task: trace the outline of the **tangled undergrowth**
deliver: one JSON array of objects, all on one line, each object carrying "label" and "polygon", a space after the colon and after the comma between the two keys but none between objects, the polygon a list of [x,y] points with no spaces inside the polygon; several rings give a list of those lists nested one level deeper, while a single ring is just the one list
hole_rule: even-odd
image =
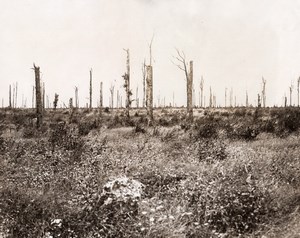
[{"label": "tangled undergrowth", "polygon": [[[228,127],[237,128],[210,115],[209,122],[217,128],[210,129],[198,123],[186,130],[178,125],[165,127],[158,125],[150,128],[143,124],[137,124],[139,120],[132,120],[132,127],[103,127],[99,121],[91,124],[83,122],[79,124],[58,120],[43,133],[34,131],[29,133],[32,128],[20,128],[21,132],[9,135],[3,130],[0,139],[0,236],[8,237],[209,237],[297,237],[299,229],[300,183],[299,138],[293,134],[283,138],[264,136],[262,130],[259,137],[249,139],[230,135]],[[237,111],[236,117],[250,116],[253,123],[253,115],[243,111]],[[244,129],[235,129],[235,133],[243,134]],[[174,121],[167,119],[164,124]]]}]

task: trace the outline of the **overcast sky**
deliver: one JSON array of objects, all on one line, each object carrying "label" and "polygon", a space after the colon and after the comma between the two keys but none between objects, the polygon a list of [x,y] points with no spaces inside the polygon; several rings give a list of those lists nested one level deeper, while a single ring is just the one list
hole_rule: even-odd
[{"label": "overcast sky", "polygon": [[185,52],[186,58],[194,61],[194,84],[196,95],[196,105],[199,101],[199,81],[203,75],[207,105],[210,85],[216,96],[217,104],[224,105],[225,88],[232,89],[238,104],[245,104],[245,93],[247,89],[250,103],[255,104],[262,87],[262,75],[266,80],[267,105],[282,105],[284,93],[289,97],[289,85],[294,84],[293,102],[297,104],[297,80],[300,75],[300,1],[294,0],[143,0],[0,0],[0,95],[4,100],[4,106],[8,105],[8,86],[18,81],[18,107],[27,97],[27,106],[31,106],[32,88],[34,81],[33,62],[41,68],[42,78],[46,86],[46,93],[52,102],[54,98],[54,93],[58,93],[60,101],[68,105],[68,99],[74,96],[74,86],[78,86],[81,107],[88,103],[89,91],[89,69],[93,67],[93,105],[96,106],[99,98],[99,83],[103,80],[104,90],[104,103],[108,106],[109,89],[111,85],[115,85],[115,96],[118,89],[124,96],[123,80],[122,76],[126,69],[126,54],[123,48],[130,48],[132,90],[135,98],[136,88],[138,86],[140,101],[142,97],[142,60],[149,61],[149,44],[153,35],[154,99],[156,105],[160,94],[161,103],[165,97],[166,104],[172,101],[173,91],[175,96],[175,104],[186,105],[186,84],[183,73],[171,62],[176,54],[175,47]]}]

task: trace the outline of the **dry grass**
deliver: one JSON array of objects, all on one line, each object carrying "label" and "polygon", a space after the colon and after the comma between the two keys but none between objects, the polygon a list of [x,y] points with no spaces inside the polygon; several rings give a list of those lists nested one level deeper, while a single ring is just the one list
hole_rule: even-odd
[{"label": "dry grass", "polygon": [[[234,139],[223,135],[219,131],[222,126],[216,117],[222,118],[222,111],[212,117],[213,111],[207,112],[216,125],[214,138],[205,138],[194,131],[197,126],[187,129],[173,124],[177,119],[172,121],[172,112],[165,117],[168,125],[149,128],[143,124],[139,125],[144,131],[136,130],[135,125],[139,122],[139,118],[134,118],[132,127],[123,127],[119,120],[117,125],[112,125],[111,115],[106,114],[100,120],[97,114],[79,114],[77,123],[69,124],[68,114],[56,114],[56,124],[50,128],[45,124],[45,133],[38,132],[32,127],[33,133],[28,137],[22,133],[26,124],[11,132],[6,131],[10,115],[2,116],[3,133],[0,142],[0,219],[4,233],[9,237],[50,237],[50,233],[55,237],[195,237],[295,237],[299,234],[300,176],[300,140],[297,134],[290,134],[283,138],[270,134],[261,133],[255,140]],[[134,179],[144,184],[142,198],[135,200],[117,201],[112,197],[111,203],[107,203],[107,195],[103,196],[103,187],[106,182],[120,176]],[[245,111],[232,112],[225,116],[229,123],[234,123],[238,116],[230,117],[234,114],[249,115]],[[84,134],[80,132],[80,126],[91,121],[97,123],[86,126]],[[48,124],[53,116],[50,112],[45,120]],[[58,124],[64,127],[59,129],[60,133],[56,134]],[[175,117],[181,117],[180,110]],[[63,125],[58,121],[67,121]],[[54,223],[58,218],[61,223]],[[252,120],[252,115],[247,120]]]}]

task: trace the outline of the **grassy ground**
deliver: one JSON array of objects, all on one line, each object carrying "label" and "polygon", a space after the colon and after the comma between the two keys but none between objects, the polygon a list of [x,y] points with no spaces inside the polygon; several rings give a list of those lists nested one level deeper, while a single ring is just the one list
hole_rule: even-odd
[{"label": "grassy ground", "polygon": [[[1,111],[0,164],[0,222],[3,237],[299,237],[300,229],[300,167],[299,110],[295,109],[242,109],[196,110],[196,117],[193,123],[186,123],[184,110],[158,109],[155,113],[156,121],[154,127],[147,127],[145,111],[139,110],[132,112],[131,120],[125,120],[122,110],[104,113],[100,117],[97,111],[90,113],[83,111],[70,113],[66,111],[47,111],[43,126],[39,132],[34,128],[34,114],[28,110],[8,111]],[[142,183],[142,197],[121,199],[103,189],[106,183],[117,178],[125,178]]]}]

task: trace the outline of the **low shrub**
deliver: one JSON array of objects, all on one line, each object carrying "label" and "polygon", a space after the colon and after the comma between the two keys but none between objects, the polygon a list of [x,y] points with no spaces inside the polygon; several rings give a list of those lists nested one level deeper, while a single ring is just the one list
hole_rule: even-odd
[{"label": "low shrub", "polygon": [[197,141],[197,147],[196,147],[198,151],[199,161],[206,161],[211,162],[219,160],[223,160],[227,158],[226,146],[225,143],[219,140],[204,139]]}]

